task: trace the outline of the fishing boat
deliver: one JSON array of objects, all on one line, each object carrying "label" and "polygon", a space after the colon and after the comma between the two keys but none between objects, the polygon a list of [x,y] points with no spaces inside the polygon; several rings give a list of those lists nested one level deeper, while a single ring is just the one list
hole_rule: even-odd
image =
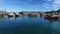
[{"label": "fishing boat", "polygon": [[15,13],[15,17],[19,17],[19,13]]},{"label": "fishing boat", "polygon": [[33,17],[35,17],[37,15],[33,13],[34,14],[28,14],[28,16]]},{"label": "fishing boat", "polygon": [[44,17],[45,19],[49,19],[50,16],[49,15],[45,15]]},{"label": "fishing boat", "polygon": [[8,16],[9,17],[13,17],[14,14],[13,13],[9,13]]},{"label": "fishing boat", "polygon": [[57,15],[47,15],[43,18],[52,20],[56,20],[60,17]]},{"label": "fishing boat", "polygon": [[58,19],[60,17],[57,15],[53,15],[49,17],[52,19]]}]

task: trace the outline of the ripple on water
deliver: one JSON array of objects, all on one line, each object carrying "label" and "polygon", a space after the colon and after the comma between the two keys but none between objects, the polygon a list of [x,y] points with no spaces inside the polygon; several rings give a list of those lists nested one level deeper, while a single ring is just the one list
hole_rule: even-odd
[{"label": "ripple on water", "polygon": [[[8,17],[5,17],[6,18],[0,19],[0,32],[1,34],[52,34],[53,33],[53,34],[56,34],[59,33],[60,30],[59,29],[57,30],[57,28],[59,28],[59,26],[60,26],[59,21],[51,21],[51,20],[47,20],[42,17],[28,17],[28,16],[17,17],[16,19],[15,17],[9,18]],[[59,31],[58,30],[59,30]]]}]

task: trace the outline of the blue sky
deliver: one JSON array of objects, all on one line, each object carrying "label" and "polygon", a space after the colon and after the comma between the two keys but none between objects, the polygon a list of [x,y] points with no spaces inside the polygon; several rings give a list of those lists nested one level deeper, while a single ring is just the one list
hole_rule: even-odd
[{"label": "blue sky", "polygon": [[47,11],[56,10],[60,8],[60,0],[0,0],[0,10],[5,9],[8,11],[14,11],[12,12],[17,11]]}]

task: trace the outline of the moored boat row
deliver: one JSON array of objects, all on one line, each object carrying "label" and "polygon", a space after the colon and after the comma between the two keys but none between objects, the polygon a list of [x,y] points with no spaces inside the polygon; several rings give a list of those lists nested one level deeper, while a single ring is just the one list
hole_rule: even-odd
[{"label": "moored boat row", "polygon": [[47,19],[53,19],[54,20],[59,18],[59,16],[57,15],[45,15],[44,18]]},{"label": "moored boat row", "polygon": [[8,17],[13,17],[15,14],[15,17],[19,17],[19,14],[17,13],[12,13],[12,12],[8,14]]},{"label": "moored boat row", "polygon": [[42,16],[44,16],[45,19],[58,19],[59,17],[60,16],[56,14],[52,14],[51,12],[51,14],[45,13],[47,14],[43,13],[44,14],[42,15],[42,13],[32,12],[26,12],[28,13],[24,12],[23,12],[19,14],[19,11],[18,13],[16,12],[17,13],[9,12],[8,17],[14,17],[12,16],[19,17],[20,14],[30,16],[31,17],[35,17],[43,15]]}]

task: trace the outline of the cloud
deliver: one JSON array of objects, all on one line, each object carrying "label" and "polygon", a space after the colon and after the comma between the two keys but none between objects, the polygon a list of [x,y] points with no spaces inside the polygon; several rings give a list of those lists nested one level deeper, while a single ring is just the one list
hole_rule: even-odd
[{"label": "cloud", "polygon": [[0,4],[5,3],[7,2],[4,0],[0,0]]},{"label": "cloud", "polygon": [[0,2],[2,1],[4,0],[0,0]]},{"label": "cloud", "polygon": [[53,0],[42,0],[47,2],[44,2],[42,7],[45,8],[51,8],[52,6],[52,4],[51,4]]},{"label": "cloud", "polygon": [[[44,7],[46,8],[50,8],[49,7],[53,8],[53,10],[56,10],[60,9],[60,0],[53,0],[54,1],[53,2],[50,1],[53,1],[51,0],[47,0],[47,3],[44,3]],[[49,2],[52,2],[50,3],[49,5]]]},{"label": "cloud", "polygon": [[33,2],[33,0],[28,0],[29,2]]},{"label": "cloud", "polygon": [[53,10],[58,10],[59,9],[59,5],[52,5]]},{"label": "cloud", "polygon": [[41,0],[47,3],[48,3],[50,2],[54,0]]},{"label": "cloud", "polygon": [[4,0],[0,0],[0,3],[7,3],[12,4],[19,3],[19,1],[14,1],[14,2],[10,0],[11,1]]},{"label": "cloud", "polygon": [[54,2],[52,3],[59,5],[60,5],[60,0],[54,0]]},{"label": "cloud", "polygon": [[53,2],[53,6],[52,4],[54,10],[56,10],[60,9],[59,6],[60,8],[60,0],[54,0]]},{"label": "cloud", "polygon": [[4,1],[5,0],[0,0],[0,3]]},{"label": "cloud", "polygon": [[47,0],[47,2],[51,2],[53,0]]}]

